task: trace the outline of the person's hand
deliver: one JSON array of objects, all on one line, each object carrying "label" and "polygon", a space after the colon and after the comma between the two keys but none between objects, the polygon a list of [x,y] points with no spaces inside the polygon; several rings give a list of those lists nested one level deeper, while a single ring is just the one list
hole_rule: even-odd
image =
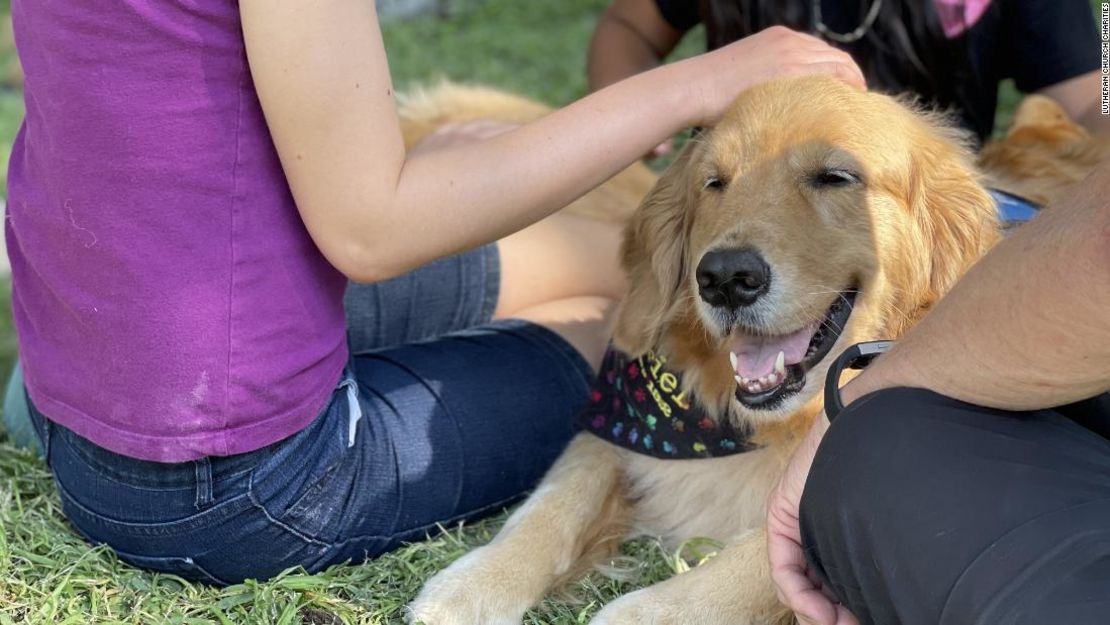
[{"label": "person's hand", "polygon": [[812,74],[833,75],[861,89],[866,88],[866,82],[861,70],[847,53],[831,46],[818,38],[779,26],[774,26],[719,49],[688,60],[695,69],[694,95],[700,95],[703,102],[702,123],[713,126],[739,92],[758,84],[776,78]]},{"label": "person's hand", "polygon": [[768,504],[767,531],[771,573],[780,601],[793,611],[802,625],[858,625],[858,621],[847,609],[835,602],[830,591],[810,574],[801,543],[799,519],[799,504],[816,451],[828,427],[828,422],[823,412],[792,457],[782,478],[771,494]]},{"label": "person's hand", "polygon": [[439,127],[408,150],[408,156],[423,152],[432,151],[448,147],[468,144],[486,140],[518,128],[519,124],[488,119],[480,119],[467,122],[449,123]]}]

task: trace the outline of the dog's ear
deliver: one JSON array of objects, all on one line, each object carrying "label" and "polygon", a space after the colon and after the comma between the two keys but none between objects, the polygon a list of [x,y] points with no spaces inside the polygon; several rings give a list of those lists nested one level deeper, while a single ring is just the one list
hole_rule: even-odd
[{"label": "dog's ear", "polygon": [[689,216],[693,198],[689,178],[695,143],[691,141],[660,178],[633,215],[626,228],[622,249],[622,263],[628,279],[629,291],[619,307],[614,335],[615,345],[627,354],[639,355],[655,347],[676,300],[685,272],[685,253]]},{"label": "dog's ear", "polygon": [[1085,128],[1071,119],[1063,107],[1052,98],[1032,93],[1024,98],[1015,112],[1007,132],[1008,136],[1026,140],[1050,143],[1060,143],[1073,140],[1090,138],[1090,134]]},{"label": "dog's ear", "polygon": [[910,184],[910,207],[921,237],[919,250],[929,262],[924,268],[928,276],[909,297],[916,301],[905,302],[907,315],[901,328],[894,329],[897,334],[924,315],[999,238],[1000,228],[994,202],[982,184],[965,136],[942,120],[928,119],[929,135],[916,142]]}]

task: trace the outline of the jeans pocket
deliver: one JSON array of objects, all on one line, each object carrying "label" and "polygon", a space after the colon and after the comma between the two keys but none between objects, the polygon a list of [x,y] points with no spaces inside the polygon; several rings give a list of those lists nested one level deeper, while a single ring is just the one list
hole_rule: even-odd
[{"label": "jeans pocket", "polygon": [[255,469],[250,488],[253,496],[283,526],[316,543],[331,544],[342,533],[352,500],[350,496],[360,472],[359,460],[360,446],[354,444],[355,426],[362,415],[353,378],[346,377],[338,386],[331,402],[318,419],[291,439]]},{"label": "jeans pocket", "polygon": [[186,556],[142,556],[116,551],[120,560],[137,567],[155,572],[171,574],[193,582],[200,582],[220,586],[226,586],[230,583],[215,576],[193,558]]},{"label": "jeans pocket", "polygon": [[338,458],[308,485],[280,517],[280,521],[313,540],[329,543],[340,541],[344,527],[344,520],[348,515],[353,492],[359,471],[358,463],[346,454],[340,454]]}]

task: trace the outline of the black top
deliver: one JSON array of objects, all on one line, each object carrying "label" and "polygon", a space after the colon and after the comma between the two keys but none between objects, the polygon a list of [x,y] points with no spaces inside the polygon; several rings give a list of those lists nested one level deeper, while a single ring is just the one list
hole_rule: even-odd
[{"label": "black top", "polygon": [[[985,87],[975,89],[966,110],[960,110],[964,125],[983,139],[992,133],[997,105],[997,85],[1004,79],[1013,78],[1020,91],[1030,93],[1100,68],[1100,38],[1089,0],[994,0],[983,16],[961,38],[967,49],[969,79]],[[678,30],[687,31],[703,20],[699,0],[655,0],[664,19]],[[836,32],[849,32],[861,22],[859,3],[823,0],[822,11],[824,21]],[[870,87],[897,94],[909,90],[910,86],[897,84],[875,84],[875,77],[868,76]],[[855,56],[859,46],[867,44],[866,39],[852,44],[835,44]],[[793,0],[803,6],[813,31],[809,0]],[[933,93],[918,93],[927,102],[936,101]]]}]

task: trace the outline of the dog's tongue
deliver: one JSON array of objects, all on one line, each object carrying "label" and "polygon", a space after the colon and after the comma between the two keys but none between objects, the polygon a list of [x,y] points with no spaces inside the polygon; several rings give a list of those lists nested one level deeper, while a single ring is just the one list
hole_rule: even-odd
[{"label": "dog's tongue", "polygon": [[735,369],[737,374],[747,379],[757,379],[770,374],[774,371],[775,362],[780,351],[784,353],[785,365],[799,364],[804,358],[811,340],[819,324],[814,323],[792,334],[772,337],[751,335],[739,330],[733,334],[730,350],[735,356]]}]

